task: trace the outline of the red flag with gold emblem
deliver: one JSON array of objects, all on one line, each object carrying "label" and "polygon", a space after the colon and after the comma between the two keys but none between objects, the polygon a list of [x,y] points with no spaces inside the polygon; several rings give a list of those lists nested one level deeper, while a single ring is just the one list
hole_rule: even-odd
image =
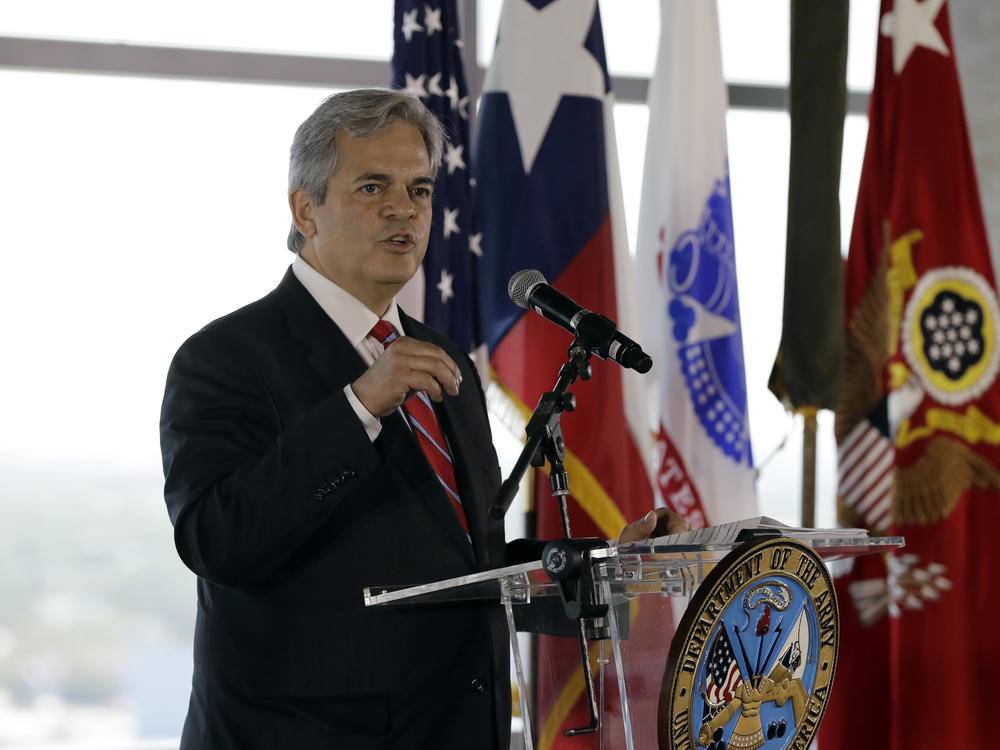
[{"label": "red flag with gold emblem", "polygon": [[870,104],[868,139],[846,271],[847,353],[843,393],[837,412],[841,519],[848,525],[866,525],[874,532],[906,536],[906,548],[885,559],[865,558],[837,584],[844,627],[837,681],[819,738],[822,747],[905,748],[981,745],[988,735],[989,699],[1000,664],[1000,650],[993,634],[1000,611],[1000,578],[991,573],[997,564],[994,539],[1000,520],[1000,393],[996,381],[1000,358],[996,289],[963,110],[947,8],[943,0],[881,0],[875,84]]}]

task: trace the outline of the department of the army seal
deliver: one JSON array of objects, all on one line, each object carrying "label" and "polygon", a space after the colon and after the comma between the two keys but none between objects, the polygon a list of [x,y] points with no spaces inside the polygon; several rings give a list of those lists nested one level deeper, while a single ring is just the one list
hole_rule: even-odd
[{"label": "department of the army seal", "polygon": [[740,546],[719,562],[696,591],[672,642],[661,692],[658,717],[658,742],[660,750],[753,750],[757,748],[805,750],[812,741],[827,705],[835,671],[840,631],[836,596],[827,568],[809,545],[787,538],[770,538]]}]

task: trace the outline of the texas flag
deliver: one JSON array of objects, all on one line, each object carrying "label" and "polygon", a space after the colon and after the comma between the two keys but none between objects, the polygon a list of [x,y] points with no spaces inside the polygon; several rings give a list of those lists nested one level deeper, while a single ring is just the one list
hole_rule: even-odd
[{"label": "texas flag", "polygon": [[[637,339],[632,272],[625,234],[613,124],[613,103],[596,0],[509,0],[503,4],[496,52],[486,76],[474,160],[483,237],[480,291],[484,328],[496,381],[519,410],[527,416],[542,394],[552,389],[573,338],[569,333],[531,311],[516,307],[507,297],[507,280],[521,268],[539,269],[551,285],[589,309],[613,319],[624,334]],[[561,419],[568,452],[565,463],[570,479],[570,517],[573,536],[616,537],[624,525],[654,507],[646,449],[649,439],[639,374],[594,357],[592,378],[573,385],[579,408]],[[545,672],[552,682],[538,681],[539,747],[590,748],[587,738],[563,739],[561,731],[588,723],[578,645],[569,638],[541,647],[551,657]],[[544,480],[536,498],[538,538],[562,537],[557,507]]]},{"label": "texas flag", "polygon": [[716,1],[661,1],[661,36],[657,63],[649,94],[650,115],[637,244],[638,280],[643,320],[642,339],[654,361],[654,377],[648,380],[655,415],[658,455],[657,488],[666,506],[684,516],[693,528],[758,515],[749,434],[725,122],[727,91],[722,75]]}]

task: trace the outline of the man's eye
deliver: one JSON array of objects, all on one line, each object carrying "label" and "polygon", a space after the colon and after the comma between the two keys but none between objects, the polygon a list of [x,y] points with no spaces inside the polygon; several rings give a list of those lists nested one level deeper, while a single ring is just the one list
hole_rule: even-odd
[{"label": "man's eye", "polygon": [[361,187],[361,191],[369,195],[373,195],[378,194],[379,186],[375,184],[366,184]]},{"label": "man's eye", "polygon": [[431,195],[431,189],[426,187],[416,187],[411,190],[411,194],[415,197],[424,198],[429,198]]}]

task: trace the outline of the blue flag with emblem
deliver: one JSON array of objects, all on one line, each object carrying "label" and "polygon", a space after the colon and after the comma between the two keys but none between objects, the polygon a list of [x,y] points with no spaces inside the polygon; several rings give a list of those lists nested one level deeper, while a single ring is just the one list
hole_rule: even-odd
[{"label": "blue flag with emblem", "polygon": [[476,225],[469,173],[469,118],[470,102],[464,71],[456,0],[396,0],[394,16],[394,51],[392,59],[392,87],[405,90],[418,97],[442,122],[447,137],[442,164],[435,181],[431,235],[421,271],[400,295],[400,303],[407,312],[447,335],[470,353],[482,342],[477,301],[476,263],[482,237]]}]

